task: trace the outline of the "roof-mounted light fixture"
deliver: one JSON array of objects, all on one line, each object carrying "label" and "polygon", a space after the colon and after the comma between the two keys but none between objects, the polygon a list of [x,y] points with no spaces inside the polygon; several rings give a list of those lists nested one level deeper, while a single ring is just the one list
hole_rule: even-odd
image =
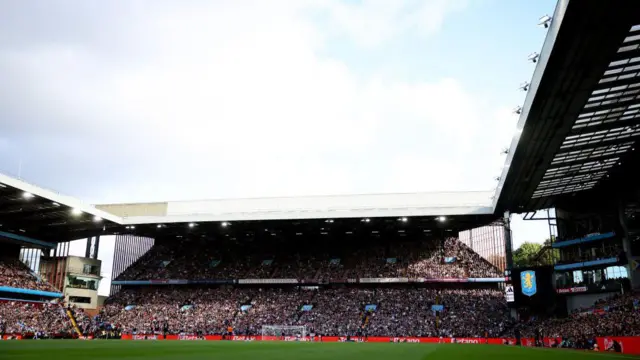
[{"label": "roof-mounted light fixture", "polygon": [[528,60],[534,63],[536,63],[539,57],[539,54],[536,52],[534,52],[530,54],[529,53]]},{"label": "roof-mounted light fixture", "polygon": [[445,222],[447,220],[445,216],[440,216],[436,219],[440,222]]},{"label": "roof-mounted light fixture", "polygon": [[546,28],[548,28],[552,20],[552,18],[548,15],[544,15],[539,19],[538,26]]},{"label": "roof-mounted light fixture", "polygon": [[519,89],[526,92],[528,91],[529,87],[530,84],[527,82],[523,82],[522,84],[521,82]]},{"label": "roof-mounted light fixture", "polygon": [[23,192],[22,197],[26,199],[31,199],[35,196],[32,193],[28,192]]},{"label": "roof-mounted light fixture", "polygon": [[513,113],[519,115],[522,113],[522,108],[521,106],[517,106],[513,109]]},{"label": "roof-mounted light fixture", "polygon": [[93,222],[101,222],[102,220],[102,218],[98,216],[94,216],[93,220],[95,221]]},{"label": "roof-mounted light fixture", "polygon": [[75,216],[78,216],[82,214],[82,211],[76,208],[74,208],[71,210],[71,214]]}]

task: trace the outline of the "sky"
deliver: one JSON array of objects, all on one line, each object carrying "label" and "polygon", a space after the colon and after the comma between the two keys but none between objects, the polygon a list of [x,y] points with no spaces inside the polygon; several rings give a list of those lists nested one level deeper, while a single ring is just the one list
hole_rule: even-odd
[{"label": "sky", "polygon": [[[547,31],[535,25],[542,15],[552,14],[556,1],[458,0],[218,0],[0,1],[0,154],[0,171],[92,203],[393,192],[494,190],[505,160],[502,150],[510,145],[517,120],[511,109],[523,103],[525,93],[518,90],[519,84],[530,79],[536,65],[526,60],[530,53],[539,52]],[[526,241],[543,241],[549,234],[545,223],[522,221],[513,216],[514,246]]]}]

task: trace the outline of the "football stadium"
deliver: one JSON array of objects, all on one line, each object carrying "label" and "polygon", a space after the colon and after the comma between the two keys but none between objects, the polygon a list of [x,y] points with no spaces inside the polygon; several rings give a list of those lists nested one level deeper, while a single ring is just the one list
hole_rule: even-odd
[{"label": "football stadium", "polygon": [[[513,358],[530,359],[616,358],[640,355],[640,188],[633,172],[640,166],[637,141],[640,137],[640,3],[634,2],[559,0],[552,16],[541,17],[539,25],[548,31],[531,79],[524,87],[526,101],[517,109],[518,123],[496,191],[405,193],[98,204],[89,204],[0,173],[0,359],[80,358],[127,359],[385,359],[396,357],[411,359]],[[511,220],[514,213],[548,226],[550,241],[523,263],[514,261]],[[100,240],[115,236],[110,295],[106,298],[97,295],[101,278]],[[82,238],[86,246],[85,256],[70,256],[71,242]]]}]

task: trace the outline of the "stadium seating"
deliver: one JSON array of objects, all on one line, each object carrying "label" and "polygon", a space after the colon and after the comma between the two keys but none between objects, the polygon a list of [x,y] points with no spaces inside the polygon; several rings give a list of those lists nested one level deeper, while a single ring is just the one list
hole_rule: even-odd
[{"label": "stadium seating", "polygon": [[73,327],[63,307],[58,304],[35,303],[12,301],[0,302],[0,334],[21,334],[23,333],[40,334],[40,336],[50,336],[68,334],[73,334]]},{"label": "stadium seating", "polygon": [[522,323],[522,336],[532,336],[536,329],[543,329],[544,336],[557,337],[564,337],[576,339],[600,336],[640,336],[640,313],[638,309],[640,302],[640,295],[636,294],[617,295],[610,299],[597,301],[593,307],[585,308],[577,310],[568,317],[560,319],[556,318],[536,319]]},{"label": "stadium seating", "polygon": [[23,289],[46,291],[56,291],[51,285],[43,280],[41,280],[34,276],[29,268],[23,263],[17,259],[0,258],[0,286],[4,286]]},{"label": "stadium seating", "polygon": [[[408,289],[396,288],[340,288],[336,289],[298,288],[232,288],[183,290],[168,288],[125,289],[111,299],[109,304],[104,308],[102,320],[119,328],[125,333],[191,333],[224,334],[230,326],[236,335],[259,335],[263,325],[306,325],[310,330],[319,334],[335,336],[425,336],[448,335],[458,337],[479,337],[488,332],[494,336],[500,334],[510,322],[503,294],[498,290],[476,289],[446,289],[442,290],[419,288]],[[439,300],[445,309],[439,316],[440,322],[436,328],[436,316],[430,307]],[[366,305],[375,305],[376,309],[371,311],[366,310]],[[311,305],[310,309],[304,310],[304,305]]]},{"label": "stadium seating", "polygon": [[[501,271],[496,268],[456,238],[447,238],[443,248],[431,241],[395,242],[377,246],[358,247],[353,249],[343,249],[343,254],[338,257],[329,255],[329,248],[299,253],[300,248],[289,246],[270,246],[249,245],[241,247],[232,241],[220,243],[197,239],[156,245],[140,259],[118,276],[117,280],[148,280],[171,279],[199,280],[204,279],[275,278],[289,278],[310,280],[385,277],[461,278],[476,277],[501,277]],[[445,263],[444,258],[456,259],[449,263]],[[332,259],[339,261],[332,264]]]}]

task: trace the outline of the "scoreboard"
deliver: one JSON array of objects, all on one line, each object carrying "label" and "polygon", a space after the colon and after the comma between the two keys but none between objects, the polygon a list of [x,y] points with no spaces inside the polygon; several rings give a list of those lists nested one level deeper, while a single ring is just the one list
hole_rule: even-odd
[{"label": "scoreboard", "polygon": [[554,270],[552,266],[541,266],[539,267],[534,267],[516,268],[505,272],[506,281],[505,296],[509,306],[513,308],[528,308],[534,312],[546,312],[555,308],[557,304],[556,299],[556,292],[554,288],[553,281]]}]

